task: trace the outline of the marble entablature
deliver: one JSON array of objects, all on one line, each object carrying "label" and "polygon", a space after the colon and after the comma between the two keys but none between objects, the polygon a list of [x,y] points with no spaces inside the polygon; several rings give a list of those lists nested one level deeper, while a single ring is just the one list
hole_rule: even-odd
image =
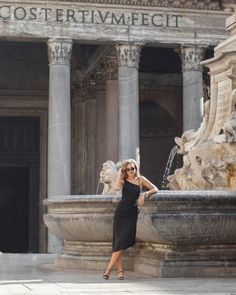
[{"label": "marble entablature", "polygon": [[39,41],[51,38],[69,38],[75,40],[95,42],[131,42],[177,44],[215,45],[224,40],[227,34],[224,30],[225,19],[232,13],[219,5],[218,1],[125,1],[121,2],[117,1],[70,1],[23,1],[17,0],[15,1],[0,1],[0,37],[27,40],[38,39]]}]

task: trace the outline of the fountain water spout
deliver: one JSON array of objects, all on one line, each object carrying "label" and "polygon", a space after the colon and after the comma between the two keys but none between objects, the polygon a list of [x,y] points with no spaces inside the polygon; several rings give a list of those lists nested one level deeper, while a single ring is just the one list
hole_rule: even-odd
[{"label": "fountain water spout", "polygon": [[165,170],[163,175],[162,188],[163,189],[165,190],[169,188],[167,186],[168,182],[167,177],[169,176],[173,161],[179,149],[177,145],[175,145],[171,150],[169,156]]}]

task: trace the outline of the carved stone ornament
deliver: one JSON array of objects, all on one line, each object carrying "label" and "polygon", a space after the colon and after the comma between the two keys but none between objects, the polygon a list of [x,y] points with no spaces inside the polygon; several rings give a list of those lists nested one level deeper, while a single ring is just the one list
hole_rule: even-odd
[{"label": "carved stone ornament", "polygon": [[72,43],[73,41],[69,39],[50,39],[48,42],[48,51],[49,63],[50,65],[55,64],[61,64],[70,65],[72,50]]},{"label": "carved stone ornament", "polygon": [[104,184],[104,186],[102,194],[105,195],[109,194],[113,194],[116,192],[115,187],[115,183],[117,178],[118,172],[117,165],[119,164],[115,164],[113,161],[109,160],[104,163],[103,162],[103,167],[101,172],[100,173],[100,178],[99,182]]},{"label": "carved stone ornament", "polygon": [[80,80],[78,84],[77,89],[80,101],[84,101],[89,99],[93,99],[94,98],[95,82],[95,81],[91,79],[86,79],[88,80]]},{"label": "carved stone ornament", "polygon": [[201,67],[200,63],[203,59],[205,51],[205,49],[200,47],[192,46],[194,47],[182,47],[180,51],[179,52],[182,62],[182,71],[201,71],[202,69],[202,65]]},{"label": "carved stone ornament", "polygon": [[139,62],[141,49],[143,45],[144,44],[117,44],[118,63],[118,66],[123,66],[134,67],[138,68],[139,66]]},{"label": "carved stone ornament", "polygon": [[[173,8],[193,9],[214,10],[221,10],[222,8],[222,3],[228,2],[230,1],[222,0],[169,0],[80,0],[80,2],[85,3],[89,3],[110,4],[119,5],[140,6],[162,7]],[[78,0],[70,0],[67,2],[78,2]],[[60,1],[66,2],[66,0],[58,0],[58,1],[62,2]],[[235,0],[230,0],[233,1]]]},{"label": "carved stone ornament", "polygon": [[116,56],[107,56],[108,57],[104,58],[104,62],[103,60],[104,65],[106,74],[106,79],[109,80],[114,80],[118,78],[118,61]]},{"label": "carved stone ornament", "polygon": [[102,83],[106,81],[106,71],[104,67],[104,65],[100,64],[99,65],[95,70],[92,75],[92,76],[94,79],[96,81],[100,83]]}]

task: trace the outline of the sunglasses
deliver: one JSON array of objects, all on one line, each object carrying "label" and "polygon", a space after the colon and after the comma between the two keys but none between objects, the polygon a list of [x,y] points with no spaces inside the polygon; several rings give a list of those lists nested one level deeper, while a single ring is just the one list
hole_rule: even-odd
[{"label": "sunglasses", "polygon": [[125,168],[127,169],[124,171],[128,172],[130,172],[133,171],[131,172],[135,171],[135,168],[133,167],[129,168]]}]

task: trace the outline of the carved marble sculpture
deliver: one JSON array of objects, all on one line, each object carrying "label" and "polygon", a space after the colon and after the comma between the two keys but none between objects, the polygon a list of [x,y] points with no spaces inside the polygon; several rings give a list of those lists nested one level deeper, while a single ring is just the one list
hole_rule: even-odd
[{"label": "carved marble sculpture", "polygon": [[226,21],[227,30],[231,32],[231,36],[215,48],[215,57],[205,61],[201,64],[208,66],[210,70],[211,80],[211,98],[204,103],[204,115],[202,123],[198,130],[186,130],[181,137],[175,138],[175,142],[180,148],[178,153],[183,155],[184,164],[182,168],[175,170],[174,174],[169,177],[169,188],[176,190],[236,190],[236,74],[236,15],[234,15]]},{"label": "carved marble sculpture", "polygon": [[104,186],[102,194],[113,194],[116,192],[114,188],[114,186],[117,176],[118,172],[116,164],[113,161],[109,160],[103,164],[102,172],[101,170],[100,175],[100,182],[104,184]]},{"label": "carved marble sculpture", "polygon": [[175,141],[176,143],[179,147],[179,149],[177,153],[180,154],[186,154],[187,152],[186,147],[187,143],[189,143],[195,138],[195,134],[194,129],[190,129],[192,130],[185,131],[181,137],[182,138],[176,137],[175,136]]},{"label": "carved marble sculpture", "polygon": [[236,113],[235,111],[231,113],[229,121],[224,125],[224,129],[223,129],[225,136],[226,143],[227,142],[236,142]]},{"label": "carved marble sculpture", "polygon": [[179,148],[178,154],[187,154],[189,150],[190,149],[202,140],[206,129],[209,118],[210,101],[208,99],[204,104],[204,116],[201,125],[197,131],[194,131],[194,129],[188,130],[183,133],[181,137],[182,138],[176,137],[175,136],[175,141]]}]

